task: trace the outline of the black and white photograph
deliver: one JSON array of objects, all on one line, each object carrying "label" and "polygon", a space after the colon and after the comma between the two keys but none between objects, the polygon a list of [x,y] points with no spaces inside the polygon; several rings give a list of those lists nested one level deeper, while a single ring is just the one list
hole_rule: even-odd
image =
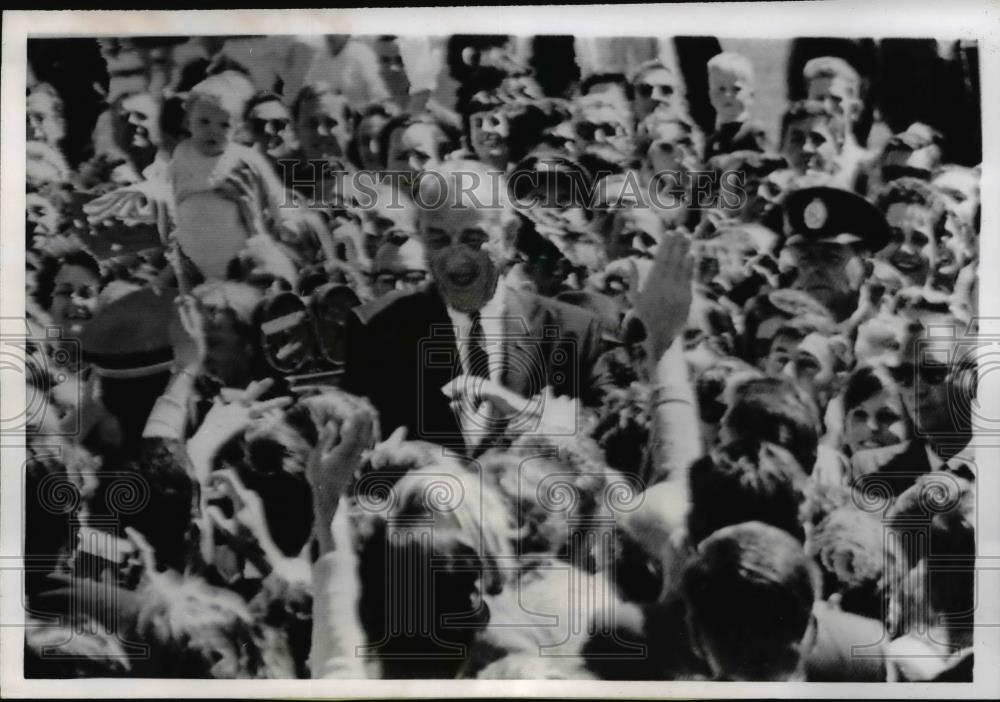
[{"label": "black and white photograph", "polygon": [[[6,692],[63,696],[626,695],[707,695],[830,696],[819,683],[873,683],[863,694],[934,696],[1000,688],[996,665],[1000,561],[994,491],[983,491],[1000,436],[999,412],[986,388],[1000,312],[989,271],[996,251],[981,214],[997,184],[984,91],[996,89],[997,6],[963,2],[939,25],[814,20],[806,4],[747,5],[657,6],[608,6],[276,11],[15,13],[4,21],[3,126],[2,503],[3,669]],[[832,3],[815,16],[869,12],[860,3]],[[349,688],[346,681],[412,681],[407,687]],[[897,3],[899,22],[926,4]]]}]

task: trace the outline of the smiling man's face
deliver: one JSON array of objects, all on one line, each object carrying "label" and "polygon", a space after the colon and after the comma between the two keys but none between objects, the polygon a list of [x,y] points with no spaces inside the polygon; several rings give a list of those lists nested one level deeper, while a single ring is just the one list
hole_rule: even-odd
[{"label": "smiling man's face", "polygon": [[502,236],[501,212],[497,209],[446,206],[438,209],[428,209],[421,212],[420,229],[426,253],[428,267],[446,303],[455,310],[468,313],[481,308],[493,296],[499,279],[503,256],[501,248]]}]

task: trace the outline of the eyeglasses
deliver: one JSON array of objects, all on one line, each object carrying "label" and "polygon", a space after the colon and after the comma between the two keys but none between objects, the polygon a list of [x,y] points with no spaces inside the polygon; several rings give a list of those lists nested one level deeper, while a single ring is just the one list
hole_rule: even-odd
[{"label": "eyeglasses", "polygon": [[427,271],[417,270],[398,271],[377,271],[372,274],[372,281],[385,286],[394,286],[400,282],[412,285],[416,285],[425,281],[428,275]]},{"label": "eyeglasses", "polygon": [[249,118],[248,122],[252,130],[259,133],[264,133],[269,126],[272,132],[277,133],[286,129],[291,123],[289,119],[281,118],[273,118],[269,119],[261,118]]},{"label": "eyeglasses", "polygon": [[670,85],[654,85],[646,83],[641,83],[636,86],[636,91],[640,97],[648,99],[654,95],[654,92],[658,90],[660,95],[664,97],[668,97],[673,95],[675,91],[674,87]]}]

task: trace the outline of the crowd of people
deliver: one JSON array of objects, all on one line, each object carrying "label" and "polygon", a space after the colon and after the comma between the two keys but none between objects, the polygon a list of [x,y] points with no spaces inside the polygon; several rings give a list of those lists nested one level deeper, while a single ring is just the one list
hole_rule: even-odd
[{"label": "crowd of people", "polygon": [[36,51],[27,94],[26,262],[30,421],[25,476],[25,675],[29,677],[610,679],[617,680],[878,681],[972,680],[976,467],[971,447],[977,378],[974,353],[979,227],[979,166],[949,146],[968,137],[919,120],[895,134],[877,108],[870,77],[840,55],[810,55],[794,77],[779,125],[759,122],[754,77],[772,68],[711,42],[615,40],[602,49],[628,60],[604,64],[558,36],[527,58],[523,39],[459,35],[446,40],[332,35],[310,39],[277,36],[71,40],[95,53],[101,100],[86,102],[87,79],[61,91],[47,53]]}]

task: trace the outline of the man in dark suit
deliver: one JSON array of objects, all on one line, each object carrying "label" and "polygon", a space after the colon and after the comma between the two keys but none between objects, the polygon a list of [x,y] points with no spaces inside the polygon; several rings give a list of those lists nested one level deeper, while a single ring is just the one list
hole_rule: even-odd
[{"label": "man in dark suit", "polygon": [[[972,436],[971,405],[976,389],[975,343],[965,333],[965,327],[948,314],[935,314],[911,322],[907,337],[890,369],[899,384],[904,407],[912,422],[914,436],[908,441],[892,446],[863,450],[852,456],[852,481],[861,490],[881,491],[886,487],[895,498],[912,485],[920,475],[934,471],[950,471],[971,480],[975,480],[975,468],[969,444]],[[953,329],[953,336],[939,336],[940,330]]]},{"label": "man in dark suit", "polygon": [[475,396],[473,384],[486,379],[528,399],[551,387],[555,395],[569,395],[591,406],[600,404],[603,381],[598,362],[602,349],[602,325],[597,317],[580,308],[504,286],[501,274],[519,222],[508,202],[502,175],[474,161],[453,161],[421,179],[416,196],[420,212],[418,228],[434,283],[417,291],[393,293],[356,309],[347,329],[346,391],[368,397],[379,411],[383,436],[403,425],[410,436],[471,452],[506,421],[487,403],[457,412],[442,389],[457,378],[462,378],[458,393]]}]

